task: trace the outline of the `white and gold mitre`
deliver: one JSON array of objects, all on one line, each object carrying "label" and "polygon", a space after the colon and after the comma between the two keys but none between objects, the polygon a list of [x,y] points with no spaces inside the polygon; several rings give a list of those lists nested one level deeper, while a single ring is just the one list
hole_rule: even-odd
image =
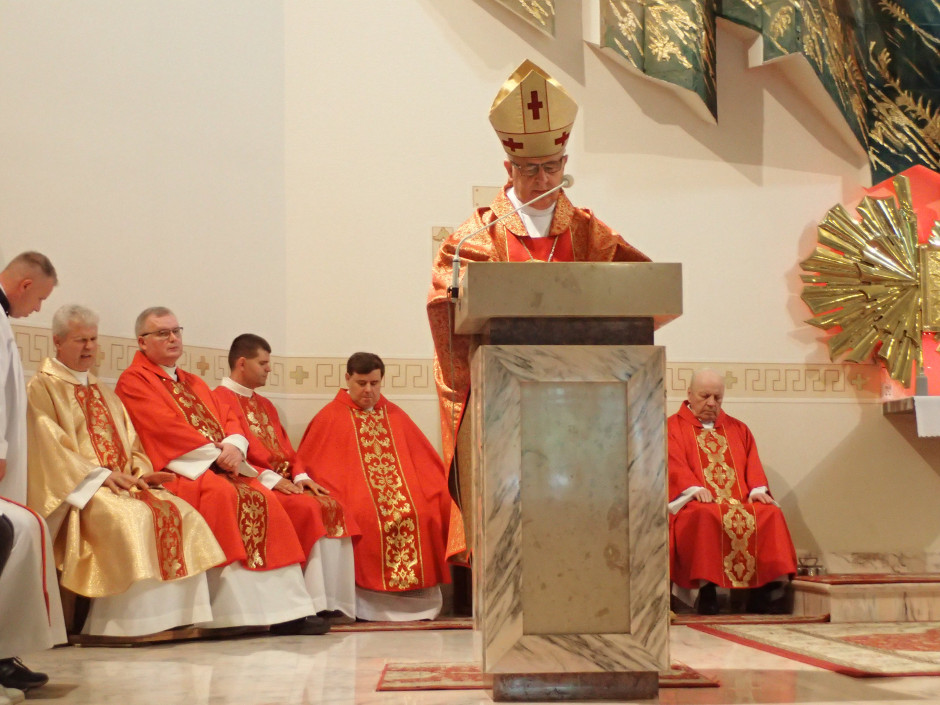
[{"label": "white and gold mitre", "polygon": [[558,82],[533,63],[527,60],[522,63],[502,86],[490,109],[489,118],[508,156],[539,157],[553,155],[565,149],[578,109],[575,102]]}]

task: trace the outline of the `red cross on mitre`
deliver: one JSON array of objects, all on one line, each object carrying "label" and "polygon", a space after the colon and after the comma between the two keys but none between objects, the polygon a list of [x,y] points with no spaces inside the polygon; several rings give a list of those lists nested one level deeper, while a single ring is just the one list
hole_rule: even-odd
[{"label": "red cross on mitre", "polygon": [[501,141],[505,148],[514,152],[524,146],[524,143],[520,142],[515,142],[511,135],[505,139]]},{"label": "red cross on mitre", "polygon": [[570,136],[568,131],[563,131],[559,137],[554,140],[554,144],[564,146],[568,140],[569,136]]},{"label": "red cross on mitre", "polygon": [[533,89],[530,93],[530,100],[526,105],[526,107],[531,113],[533,120],[540,120],[540,109],[544,107],[545,105],[543,101],[539,99],[539,92]]}]

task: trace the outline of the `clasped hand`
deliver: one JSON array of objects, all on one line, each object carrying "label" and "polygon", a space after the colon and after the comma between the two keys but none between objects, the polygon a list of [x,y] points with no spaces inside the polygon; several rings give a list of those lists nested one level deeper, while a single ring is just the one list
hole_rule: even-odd
[{"label": "clasped hand", "polygon": [[153,472],[139,477],[116,471],[112,471],[102,484],[116,494],[136,488],[142,490],[158,486],[173,479],[173,473],[164,471]]},{"label": "clasped hand", "polygon": [[326,496],[330,493],[324,488],[310,479],[299,479],[296,483],[286,479],[279,480],[275,485],[274,489],[287,494],[299,494],[308,489],[314,496]]},{"label": "clasped hand", "polygon": [[238,474],[238,468],[240,464],[244,459],[244,455],[237,447],[230,443],[221,442],[217,442],[213,444],[221,450],[220,454],[214,462],[221,469],[233,475]]},{"label": "clasped hand", "polygon": [[[695,492],[692,496],[693,499],[700,502],[707,503],[714,502],[714,496],[707,488],[701,488]],[[764,492],[758,492],[751,495],[748,500],[753,503],[773,504],[774,501],[770,495]]]}]

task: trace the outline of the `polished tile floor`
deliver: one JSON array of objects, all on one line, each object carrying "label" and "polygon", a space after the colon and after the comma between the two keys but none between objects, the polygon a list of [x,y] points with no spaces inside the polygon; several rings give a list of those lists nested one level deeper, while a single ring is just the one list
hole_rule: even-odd
[{"label": "polished tile floor", "polygon": [[[375,688],[386,661],[433,661],[462,662],[474,660],[473,633],[467,630],[436,631],[336,633],[318,637],[258,637],[129,648],[62,648],[27,656],[28,666],[51,674],[50,684],[31,694],[27,702],[74,705],[199,705],[203,704],[264,705],[325,704],[466,705],[492,702],[485,691],[375,692]],[[878,705],[923,702],[940,703],[940,677],[853,679],[679,626],[671,629],[671,656],[721,681],[721,688],[661,689],[658,701],[639,702],[728,704],[735,703],[863,703]]]}]

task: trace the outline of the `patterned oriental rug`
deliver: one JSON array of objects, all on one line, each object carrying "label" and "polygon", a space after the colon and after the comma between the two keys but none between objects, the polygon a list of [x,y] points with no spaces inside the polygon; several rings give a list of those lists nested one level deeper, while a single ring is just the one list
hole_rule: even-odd
[{"label": "patterned oriental rug", "polygon": [[[491,675],[482,673],[478,665],[465,663],[388,663],[382,672],[376,691],[459,690],[488,689],[492,687]],[[706,677],[682,663],[674,662],[669,673],[660,675],[659,684],[660,688],[718,687],[720,683]]]},{"label": "patterned oriental rug", "polygon": [[396,622],[370,621],[363,621],[347,624],[332,624],[330,633],[355,632],[398,631],[429,630],[472,629],[472,619],[468,617],[462,618],[457,617],[433,620]]},{"label": "patterned oriental rug", "polygon": [[940,676],[940,622],[911,622],[907,623],[847,623],[739,625],[689,624],[690,628],[785,657],[854,677],[931,676]]},{"label": "patterned oriental rug", "polygon": [[894,584],[901,583],[940,583],[940,573],[865,573],[863,574],[828,574],[816,576],[799,576],[795,579],[805,582],[834,585]]},{"label": "patterned oriental rug", "polygon": [[818,615],[807,616],[785,615],[735,614],[703,615],[691,614],[676,614],[670,622],[674,625],[684,625],[688,626],[704,624],[797,624],[829,622],[829,615]]}]

